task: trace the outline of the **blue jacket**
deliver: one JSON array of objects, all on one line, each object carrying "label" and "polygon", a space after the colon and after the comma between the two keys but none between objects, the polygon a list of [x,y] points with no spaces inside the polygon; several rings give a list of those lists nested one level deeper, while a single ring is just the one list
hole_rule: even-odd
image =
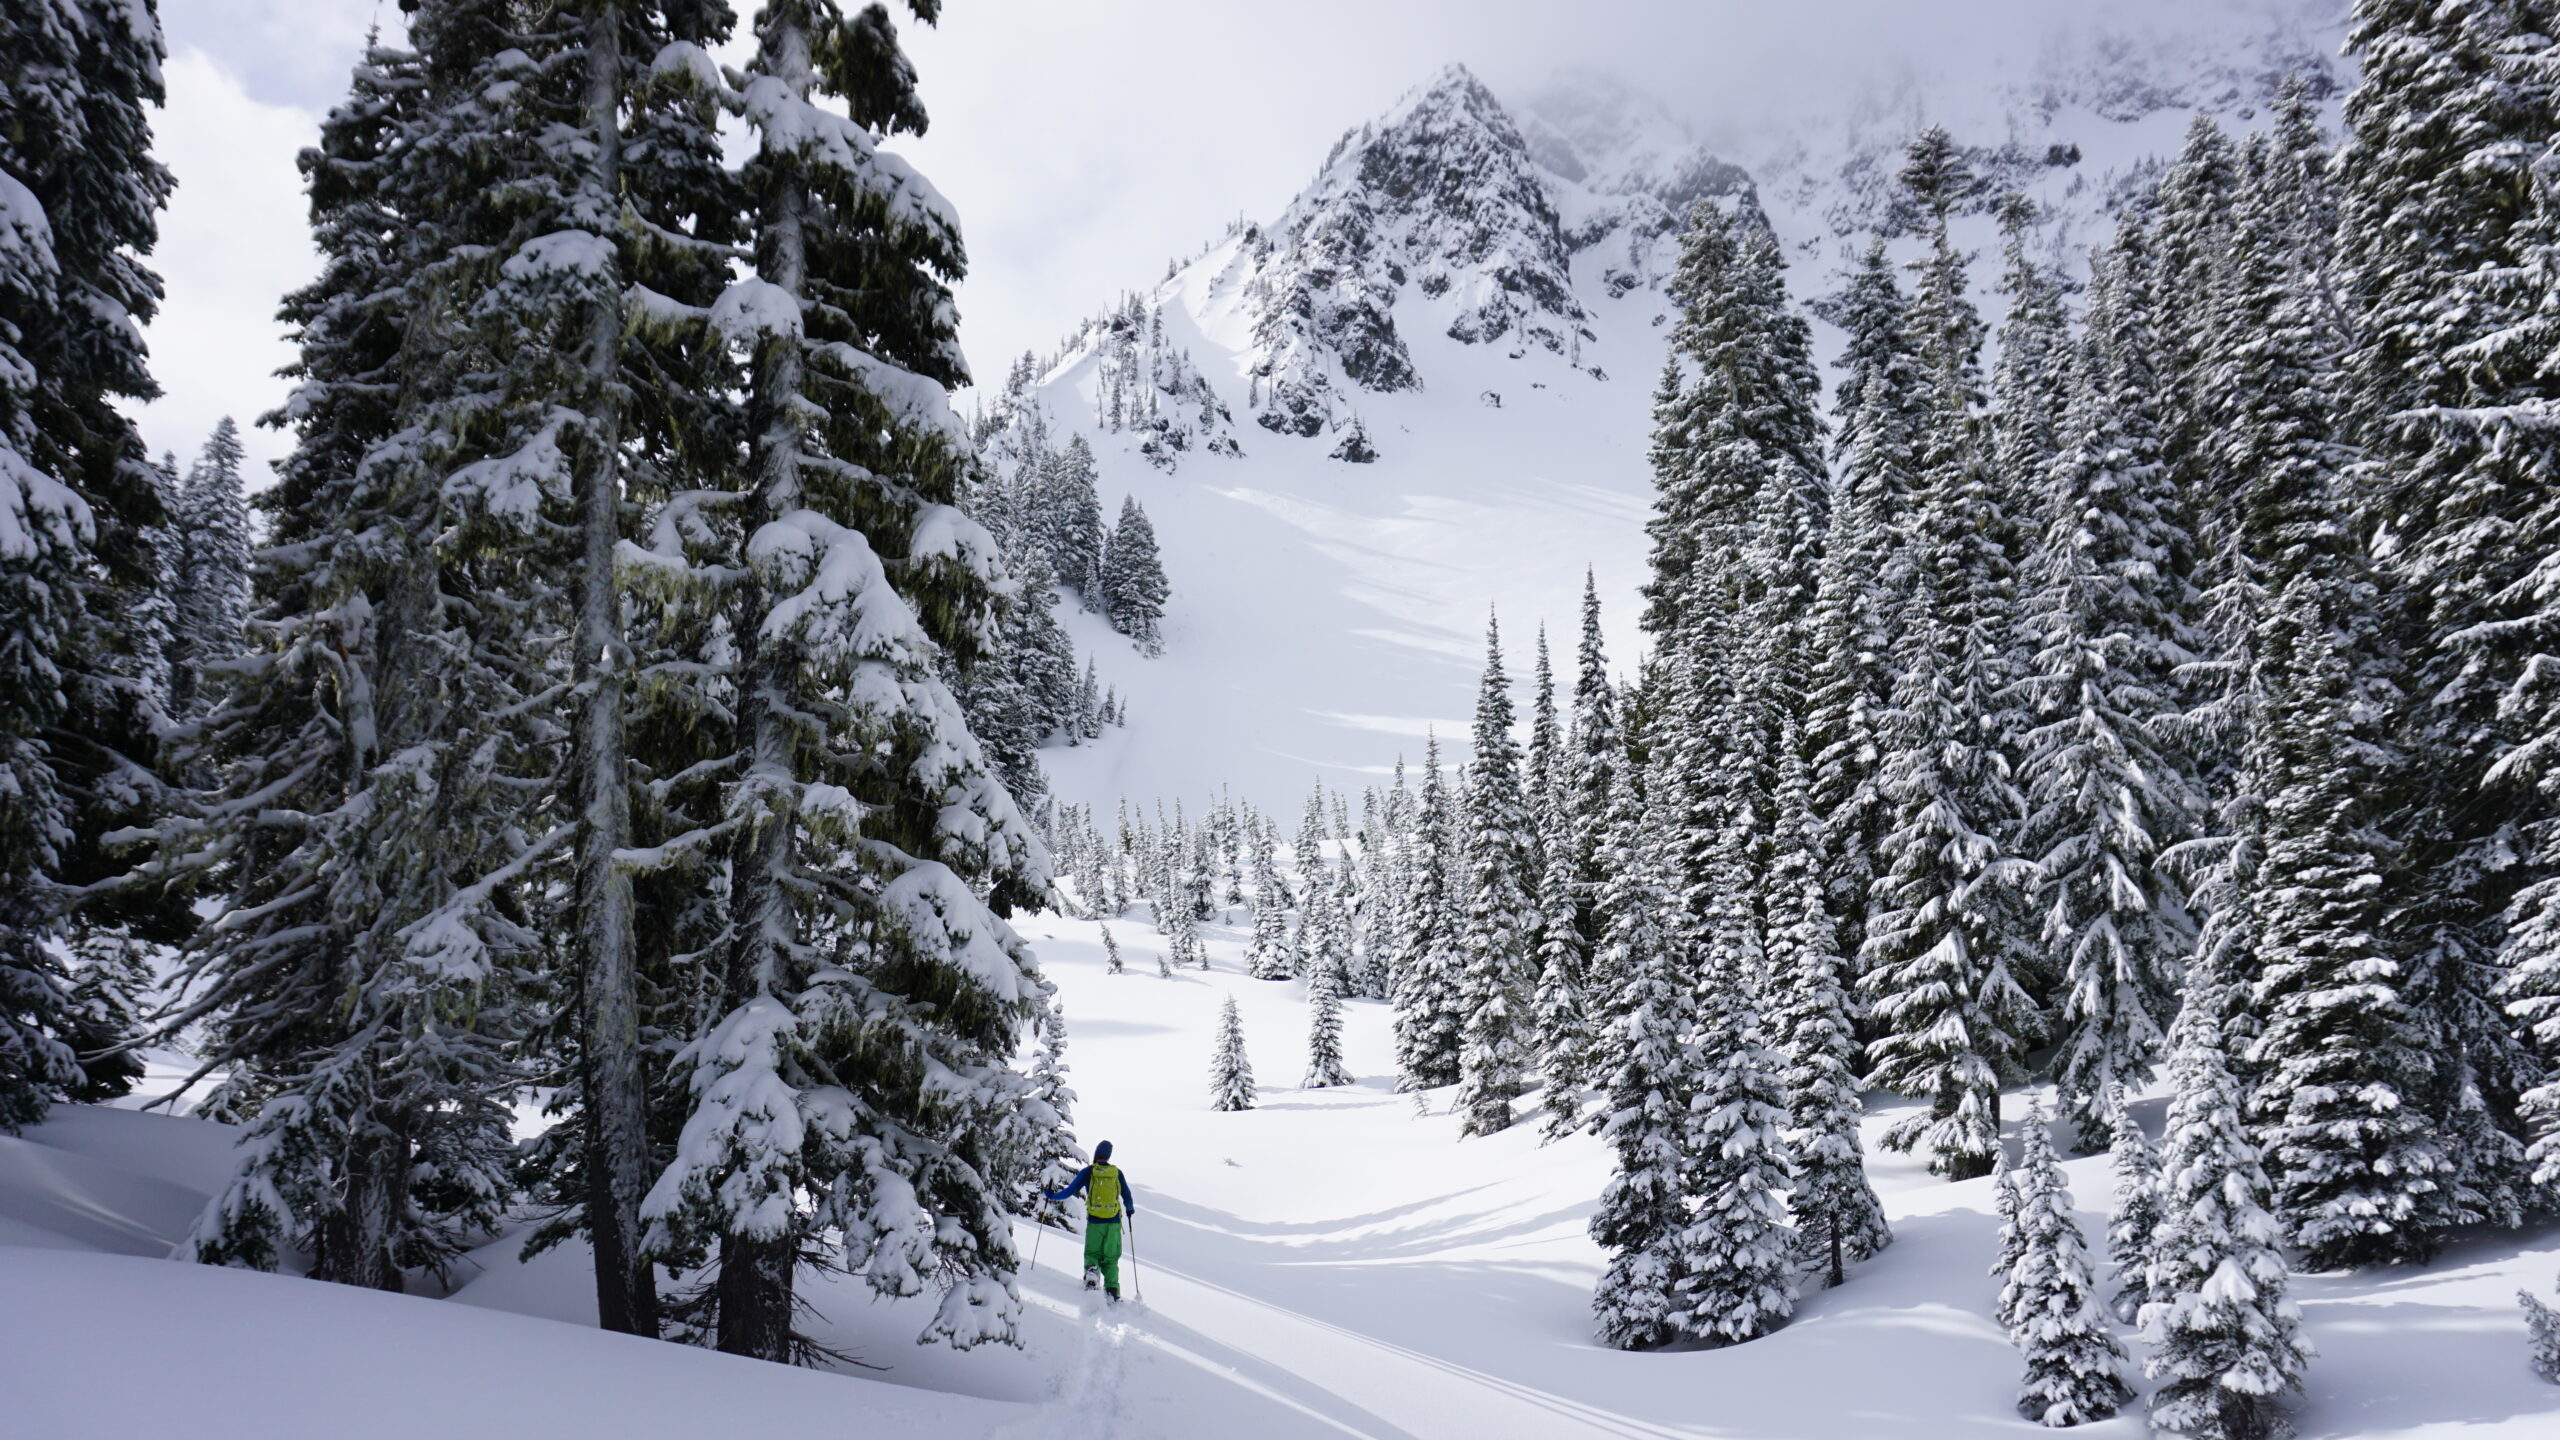
[{"label": "blue jacket", "polygon": [[[1047,1198],[1054,1201],[1062,1201],[1086,1190],[1092,1174],[1092,1166],[1088,1165],[1079,1170],[1069,1185],[1058,1191],[1049,1194]],[[1123,1170],[1121,1180],[1121,1202],[1124,1213],[1133,1214],[1137,1208],[1133,1189]],[[1091,1219],[1091,1223],[1108,1224],[1119,1224],[1119,1216],[1106,1219]]]}]

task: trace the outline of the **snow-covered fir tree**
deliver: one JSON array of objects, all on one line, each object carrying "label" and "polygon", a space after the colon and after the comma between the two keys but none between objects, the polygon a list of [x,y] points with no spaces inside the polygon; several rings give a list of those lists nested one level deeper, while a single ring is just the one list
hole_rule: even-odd
[{"label": "snow-covered fir tree", "polygon": [[1302,904],[1328,873],[1327,858],[1329,812],[1324,785],[1319,780],[1307,798],[1291,851],[1296,877],[1295,893]]},{"label": "snow-covered fir tree", "polygon": [[150,1032],[161,989],[153,958],[160,947],[141,937],[133,924],[92,924],[82,926],[71,946],[64,1024],[59,1036],[75,1051],[80,1077],[62,1092],[62,1098],[87,1105],[110,1101],[131,1093],[147,1074],[143,1055],[124,1047]]},{"label": "snow-covered fir tree", "polygon": [[1428,738],[1423,777],[1406,846],[1404,924],[1396,939],[1395,1032],[1401,1089],[1420,1090],[1455,1084],[1459,1081],[1463,1018],[1458,999],[1465,959],[1460,940],[1459,897],[1454,893],[1457,825],[1435,735]]},{"label": "snow-covered fir tree", "polygon": [[1065,1057],[1068,1030],[1052,984],[1045,989],[1037,1042],[1028,1072],[1029,1086],[1012,1117],[1020,1153],[1009,1158],[1017,1174],[1015,1198],[1009,1209],[1043,1224],[1069,1228],[1074,1221],[1066,1202],[1050,1200],[1047,1196],[1070,1185],[1087,1157],[1072,1139],[1074,1092],[1068,1085]]},{"label": "snow-covered fir tree", "polygon": [[2003,197],[1997,209],[2003,240],[2003,268],[1996,288],[2007,300],[2007,312],[1999,331],[1990,394],[1989,439],[2003,503],[2012,520],[2030,529],[2019,538],[2033,544],[2032,522],[2056,457],[2074,441],[2065,428],[2075,367],[2071,351],[2066,280],[2055,263],[2035,252],[2039,208],[2023,195]]},{"label": "snow-covered fir tree", "polygon": [[2101,1147],[2109,1132],[2104,1106],[2108,1086],[2147,1079],[2175,1000],[2177,964],[2193,938],[2182,897],[2158,855],[2188,833],[2196,804],[2176,745],[2173,670],[2189,656],[2179,617],[2187,607],[2172,553],[2180,548],[2178,500],[2160,455],[2150,355],[2155,347],[2151,263],[2143,221],[2128,217],[2101,259],[2065,429],[2068,448],[2052,463],[2025,627],[2032,639],[2033,719],[2023,750],[2029,809],[2021,844],[2036,860],[2044,945],[2060,960],[2057,1089],[2085,1150]]},{"label": "snow-covered fir tree", "polygon": [[1857,1046],[1843,957],[1827,905],[1821,864],[1821,822],[1811,813],[1811,782],[1800,733],[1792,724],[1782,736],[1777,821],[1766,885],[1766,963],[1775,990],[1774,1037],[1783,1067],[1778,1078],[1788,1112],[1785,1142],[1797,1176],[1789,1204],[1805,1256],[1823,1268],[1829,1284],[1841,1284],[1848,1263],[1867,1258],[1891,1242],[1891,1232],[1864,1166],[1860,1126],[1863,1112],[1856,1072]]},{"label": "snow-covered fir tree", "polygon": [[1088,610],[1100,610],[1105,604],[1103,576],[1106,531],[1097,490],[1097,467],[1091,447],[1082,432],[1077,432],[1041,466],[1038,476],[1039,512],[1047,558],[1059,582],[1075,590]]},{"label": "snow-covered fir tree", "polygon": [[2259,642],[2258,663],[2284,678],[2260,719],[2266,813],[2263,857],[2257,878],[2257,965],[2249,1000],[2263,1027],[2249,1053],[2257,1082],[2249,1104],[2275,1185],[2273,1209],[2308,1267],[2318,1269],[2425,1258],[2453,1215],[2451,1159],[2423,1104],[2435,1068],[2427,1028],[2405,992],[2405,971],[2384,940],[2384,851],[2361,778],[2351,677],[2337,644],[2336,590],[2305,574],[2286,587]]},{"label": "snow-covered fir tree", "polygon": [[1614,805],[1604,846],[1609,877],[1601,897],[1602,961],[1618,980],[1620,1008],[1602,1048],[1608,1063],[1600,1135],[1615,1157],[1613,1172],[1590,1223],[1592,1237],[1610,1256],[1592,1301],[1600,1341],[1620,1349],[1649,1349],[1680,1337],[1683,1290],[1690,1280],[1682,1241],[1691,1221],[1687,1172],[1697,1118],[1691,1106],[1698,1089],[1693,1046],[1699,1000],[1685,944],[1660,923],[1673,912],[1668,887],[1661,878],[1660,831],[1643,794],[1641,720],[1629,723],[1630,771]]},{"label": "snow-covered fir tree", "polygon": [[666,1264],[712,1263],[719,1346],[776,1360],[793,1354],[794,1277],[807,1247],[833,1244],[841,1264],[885,1296],[941,1291],[925,1336],[965,1346],[1014,1334],[1013,1256],[998,1194],[1000,1147],[1027,1081],[1006,1062],[1042,1005],[1039,972],[1000,912],[1049,898],[1046,854],[987,765],[939,674],[946,654],[967,662],[992,642],[1000,561],[992,537],[953,508],[969,457],[944,392],[965,381],[946,286],[961,270],[957,225],[929,187],[879,148],[889,134],[921,131],[924,116],[883,9],[846,17],[831,0],[779,0],[759,15],[744,102],[764,142],[742,177],[758,206],[754,275],[731,283],[710,318],[747,356],[748,483],[740,625],[740,754],[722,811],[737,818],[729,898],[734,927],[718,1010],[684,1056],[690,1098],[675,1156],[647,1198],[653,1252]]},{"label": "snow-covered fir tree", "polygon": [[2050,1135],[2047,1113],[2040,1102],[2031,1104],[2021,1126],[2022,1152],[2009,1180],[2017,1193],[2014,1217],[2002,1243],[2018,1255],[2005,1278],[2000,1305],[2011,1340],[2021,1353],[2025,1370],[2018,1401],[2020,1414],[2049,1427],[2065,1427],[2104,1419],[2116,1413],[2133,1394],[2124,1377],[2125,1353],[2100,1309],[2084,1236]]},{"label": "snow-covered fir tree", "polygon": [[2527,1290],[2519,1289],[2518,1299],[2524,1314],[2528,1333],[2528,1362],[2534,1373],[2548,1382],[2560,1384],[2560,1311]]},{"label": "snow-covered fir tree", "polygon": [[1789,1116],[1779,1081],[1780,1057],[1766,1045],[1760,1021],[1759,987],[1750,957],[1736,952],[1711,965],[1700,980],[1698,1051],[1684,1190],[1695,1206],[1678,1242],[1684,1276],[1675,1289],[1675,1325],[1686,1335],[1715,1343],[1746,1342],[1781,1327],[1792,1314],[1796,1298],[1796,1259],[1800,1238],[1789,1222],[1788,1194],[1797,1178],[1784,1136]]},{"label": "snow-covered fir tree", "polygon": [[1865,940],[1884,814],[1880,784],[1879,727],[1892,699],[1892,663],[1909,560],[1897,538],[1909,521],[1918,489],[1916,439],[1921,421],[1922,383],[1900,287],[1881,239],[1871,242],[1844,293],[1839,321],[1848,334],[1833,411],[1833,495],[1808,628],[1814,667],[1805,702],[1816,811],[1823,816],[1825,895],[1854,969]]},{"label": "snow-covered fir tree", "polygon": [[67,1038],[69,987],[59,948],[78,923],[116,924],[116,916],[71,917],[73,889],[107,873],[97,837],[151,815],[126,813],[134,800],[158,804],[149,764],[159,701],[123,678],[160,659],[143,651],[145,636],[122,623],[125,605],[153,590],[150,535],[168,524],[163,481],[117,404],[156,396],[141,338],[161,295],[159,278],[144,265],[172,179],[152,154],[149,108],[161,104],[163,42],[154,8],[105,0],[60,0],[9,14],[6,97],[0,100],[0,1133],[40,1120],[54,1098],[86,1077]]},{"label": "snow-covered fir tree", "polygon": [[[528,1077],[513,1044],[526,1030],[525,981],[541,939],[522,919],[535,906],[527,872],[565,847],[565,829],[541,824],[531,802],[551,785],[557,738],[523,689],[545,660],[526,616],[558,604],[533,535],[566,492],[535,456],[518,486],[496,424],[473,445],[450,423],[471,352],[438,332],[386,323],[431,289],[498,300],[504,261],[535,236],[487,200],[498,180],[544,171],[511,140],[514,110],[554,95],[486,93],[496,38],[463,5],[422,5],[409,20],[413,51],[370,50],[307,163],[321,276],[285,301],[298,346],[293,451],[263,502],[273,545],[258,577],[252,649],[189,759],[220,777],[184,832],[179,863],[207,871],[222,916],[187,954],[180,1024],[203,1021],[199,1059],[232,1075],[206,1104],[246,1120],[232,1176],[199,1219],[182,1254],[264,1269],[301,1250],[314,1278],[399,1290],[409,1269],[442,1269],[496,1225],[515,1161],[507,1102]],[[533,377],[479,373],[477,396]]]},{"label": "snow-covered fir tree", "polygon": [[1605,878],[1600,869],[1600,852],[1621,758],[1617,690],[1608,673],[1595,575],[1587,569],[1571,714],[1552,783],[1551,829],[1539,892],[1541,923],[1538,988],[1533,1003],[1539,1038],[1547,1134],[1551,1139],[1583,1127],[1586,1092],[1594,1085],[1598,1038],[1611,985],[1593,964],[1598,942],[1597,897]]},{"label": "snow-covered fir tree", "polygon": [[1169,590],[1151,523],[1134,496],[1127,497],[1105,545],[1099,582],[1102,594],[1102,613],[1116,631],[1131,638],[1143,655],[1160,655],[1163,646],[1161,623]]},{"label": "snow-covered fir tree", "polygon": [[176,610],[171,676],[172,714],[191,715],[201,708],[206,667],[241,653],[249,607],[251,538],[241,466],[243,454],[236,424],[228,416],[221,420],[188,474],[177,505],[181,553],[174,587]]},{"label": "snow-covered fir tree", "polygon": [[1257,826],[1250,842],[1253,862],[1252,935],[1247,952],[1247,973],[1258,980],[1285,980],[1294,976],[1296,959],[1288,931],[1290,895],[1278,862],[1276,840],[1267,826]]},{"label": "snow-covered fir tree", "polygon": [[1983,451],[1977,417],[1980,322],[1965,292],[1965,266],[1949,235],[1948,217],[1971,180],[1946,132],[1932,129],[1913,142],[1902,182],[1924,218],[1931,248],[1908,319],[1921,362],[1926,406],[1916,449],[1921,492],[1912,522],[1913,582],[1901,601],[1893,697],[1882,723],[1879,783],[1888,815],[1861,961],[1879,1037],[1870,1046],[1873,1082],[1932,1103],[1887,1133],[1889,1147],[1927,1149],[1933,1171],[1958,1179],[1988,1174],[1996,1141],[2000,1087],[2020,1077],[2022,1053],[2040,1030],[2040,1016],[2021,982],[2023,863],[2011,848],[2024,807],[2005,752],[2016,727],[2009,713],[2012,593],[1995,477]]},{"label": "snow-covered fir tree", "polygon": [[1462,962],[1454,997],[1460,1019],[1459,1092],[1453,1104],[1464,1115],[1462,1134],[1490,1135],[1510,1127],[1514,1102],[1528,1087],[1530,1016],[1527,1012],[1537,920],[1531,889],[1534,851],[1528,840],[1533,821],[1521,792],[1520,754],[1512,732],[1514,709],[1501,656],[1498,624],[1488,623],[1486,664],[1480,682],[1474,726],[1474,758],[1467,770],[1462,805],[1462,857],[1466,875],[1466,916],[1459,943]]},{"label": "snow-covered fir tree", "polygon": [[2288,1293],[2289,1275],[2277,1222],[2266,1208],[2270,1187],[2242,1115],[2238,1088],[2223,1051],[2223,986],[2212,980],[2192,987],[2171,1037],[2171,1103],[2162,1166],[2162,1221],[2155,1235],[2140,1322],[2142,1338],[2152,1346],[2144,1371],[2156,1384],[2148,1404],[2155,1432],[2204,1440],[2266,1440],[2284,1432],[2280,1401],[2301,1387],[2302,1372],[2313,1351],[2301,1332],[2301,1315]]},{"label": "snow-covered fir tree", "polygon": [[1107,925],[1098,926],[1105,951],[1107,972],[1113,974],[1125,973],[1125,961],[1118,943]]},{"label": "snow-covered fir tree", "polygon": [[1739,813],[1766,825],[1778,715],[1798,705],[1801,677],[1792,673],[1795,607],[1810,596],[1810,542],[1826,504],[1817,387],[1807,324],[1787,303],[1782,260],[1772,238],[1709,204],[1692,211],[1669,290],[1681,310],[1663,383],[1657,397],[1650,457],[1657,496],[1647,526],[1652,548],[1645,626],[1661,638],[1662,721],[1654,737],[1669,759],[1657,769],[1657,786],[1680,805],[1684,858],[1678,876],[1680,901],[1698,916],[1716,902],[1709,877],[1720,838]]},{"label": "snow-covered fir tree", "polygon": [[2110,1091],[2108,1114],[2114,1130],[2110,1167],[2115,1187],[2115,1200],[2108,1231],[2108,1245],[2115,1296],[2111,1307],[2116,1319],[2131,1324],[2149,1298],[2149,1271],[2163,1217],[2164,1192],[2159,1153],[2130,1112],[2121,1085]]},{"label": "snow-covered fir tree", "polygon": [[1210,1070],[1211,1108],[1222,1111],[1239,1111],[1253,1108],[1256,1097],[1254,1077],[1246,1051],[1239,1009],[1232,995],[1223,1000]]},{"label": "snow-covered fir tree", "polygon": [[2419,1225],[2430,1232],[2466,1220],[2518,1223],[2524,1170],[2508,1107],[2557,1056],[2523,1054],[2490,992],[2533,958],[2548,932],[2520,896],[2554,874],[2555,807],[2543,760],[2551,733],[2549,537],[2560,436],[2547,421],[2560,384],[2550,365],[2551,117],[2560,97],[2547,10],[2515,0],[2447,7],[2402,0],[2358,0],[2346,40],[2359,77],[2345,104],[2346,140],[2333,159],[2338,219],[2331,294],[2346,297],[2345,439],[2358,448],[2350,502],[2373,546],[2389,641],[2408,671],[2397,709],[2382,724],[2399,748],[2382,774],[2374,814],[2388,817],[2384,924],[2374,937],[2435,1063],[2422,1088],[2399,1098],[2423,1111],[2445,1150],[2454,1193]]},{"label": "snow-covered fir tree", "polygon": [[1347,966],[1341,959],[1329,959],[1317,964],[1309,976],[1310,1022],[1308,1067],[1303,1082],[1304,1088],[1323,1088],[1351,1084],[1353,1079],[1342,1056],[1343,1000]]}]

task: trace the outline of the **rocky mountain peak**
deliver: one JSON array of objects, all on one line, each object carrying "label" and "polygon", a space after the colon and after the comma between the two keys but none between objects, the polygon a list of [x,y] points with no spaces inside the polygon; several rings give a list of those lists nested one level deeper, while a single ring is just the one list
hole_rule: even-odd
[{"label": "rocky mountain peak", "polygon": [[1354,391],[1389,392],[1422,388],[1402,327],[1426,316],[1452,339],[1576,358],[1588,316],[1572,288],[1569,245],[1542,173],[1508,110],[1466,67],[1454,64],[1337,143],[1318,178],[1279,219],[1256,236],[1246,291],[1259,307],[1247,408],[1264,429],[1297,436],[1337,435],[1339,458],[1361,460],[1374,453],[1347,396]]}]

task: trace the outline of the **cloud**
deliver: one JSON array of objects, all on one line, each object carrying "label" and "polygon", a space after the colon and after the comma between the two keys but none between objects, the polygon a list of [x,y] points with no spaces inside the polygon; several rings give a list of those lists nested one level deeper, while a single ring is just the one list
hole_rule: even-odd
[{"label": "cloud", "polygon": [[321,113],[345,93],[348,77],[369,27],[379,24],[386,35],[397,36],[403,29],[398,0],[160,0],[162,23],[172,53],[201,50],[234,80],[243,93],[259,103]]},{"label": "cloud", "polygon": [[248,476],[253,488],[267,483],[265,464],[290,448],[283,434],[254,428],[254,420],[283,401],[287,384],[273,373],[293,357],[275,313],[282,296],[317,273],[295,156],[317,137],[317,113],[258,101],[207,52],[190,48],[174,55],[166,67],[168,106],[155,121],[156,150],[179,180],[150,263],[164,276],[168,297],[147,333],[152,367],[164,397],[135,411],[144,440],[154,455],[174,450],[183,468],[225,414],[239,421],[251,461]]}]

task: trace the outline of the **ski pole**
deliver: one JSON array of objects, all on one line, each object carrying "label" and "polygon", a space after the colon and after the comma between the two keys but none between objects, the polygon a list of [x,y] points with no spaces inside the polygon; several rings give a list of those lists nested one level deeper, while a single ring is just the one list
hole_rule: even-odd
[{"label": "ski pole", "polygon": [[1143,1303],[1143,1294],[1140,1270],[1134,1236],[1134,1210],[1125,1213],[1123,1219],[1124,1235],[1128,1243],[1128,1250],[1131,1268],[1131,1286],[1133,1299]]},{"label": "ski pole", "polygon": [[1044,1220],[1035,1213],[1034,1219],[1035,1227],[1035,1240],[1031,1260],[1031,1268],[1037,1270],[1037,1261],[1041,1240],[1046,1228]]}]

